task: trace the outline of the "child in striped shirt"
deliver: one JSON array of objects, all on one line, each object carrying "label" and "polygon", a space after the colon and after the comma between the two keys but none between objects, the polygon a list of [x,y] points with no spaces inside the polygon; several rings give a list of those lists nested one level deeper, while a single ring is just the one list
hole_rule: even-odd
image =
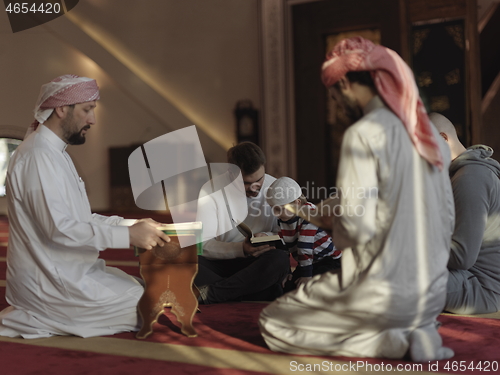
[{"label": "child in striped shirt", "polygon": [[266,199],[278,221],[280,228],[279,236],[284,240],[289,251],[297,262],[297,266],[284,285],[284,291],[287,292],[308,281],[315,275],[340,268],[341,251],[336,249],[330,236],[322,229],[285,209],[283,205],[294,204],[300,207],[306,205],[315,208],[313,204],[307,202],[298,183],[289,177],[281,177],[271,184],[266,194]]}]

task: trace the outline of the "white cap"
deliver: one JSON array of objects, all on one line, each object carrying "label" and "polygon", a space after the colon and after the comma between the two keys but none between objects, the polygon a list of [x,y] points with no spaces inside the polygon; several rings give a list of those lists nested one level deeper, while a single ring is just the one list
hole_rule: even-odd
[{"label": "white cap", "polygon": [[267,203],[271,206],[281,206],[292,202],[297,199],[302,195],[302,191],[298,183],[292,179],[288,177],[281,177],[273,182],[268,189],[266,193],[266,197]]}]

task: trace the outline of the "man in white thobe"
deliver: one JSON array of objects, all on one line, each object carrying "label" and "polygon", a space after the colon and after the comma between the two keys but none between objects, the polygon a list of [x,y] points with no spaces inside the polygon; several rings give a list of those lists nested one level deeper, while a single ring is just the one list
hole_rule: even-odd
[{"label": "man in white thobe", "polygon": [[7,192],[10,230],[7,258],[7,280],[6,299],[11,306],[0,312],[0,335],[13,337],[36,338],[57,335],[74,335],[85,337],[113,334],[138,329],[137,303],[143,292],[143,286],[137,280],[118,269],[107,267],[102,259],[98,259],[99,252],[108,248],[127,248],[132,245],[150,249],[157,244],[162,245],[170,239],[155,227],[160,224],[150,219],[130,223],[117,216],[108,217],[92,214],[84,184],[66,150],[67,145],[85,143],[85,134],[95,122],[94,110],[99,93],[96,81],[88,78],[67,75],[59,77],[43,86],[35,111],[36,120],[29,129],[27,137],[17,149],[10,162],[7,175]]},{"label": "man in white thobe", "polygon": [[453,228],[453,198],[447,172],[450,161],[449,151],[429,121],[409,69],[395,52],[358,37],[342,41],[335,48],[323,67],[323,81],[336,100],[355,123],[344,133],[337,182],[341,197],[334,223],[334,242],[343,252],[341,274],[328,273],[314,277],[311,281],[279,299],[263,310],[260,320],[262,334],[270,348],[277,351],[304,354],[399,358],[408,357],[415,361],[437,360],[452,357],[453,351],[442,346],[436,320],[445,303],[450,239]]}]

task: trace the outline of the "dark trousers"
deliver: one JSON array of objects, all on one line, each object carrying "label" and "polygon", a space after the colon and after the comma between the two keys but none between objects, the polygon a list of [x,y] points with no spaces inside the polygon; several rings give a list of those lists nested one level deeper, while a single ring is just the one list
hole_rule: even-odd
[{"label": "dark trousers", "polygon": [[[313,267],[312,276],[325,273],[331,271],[341,270],[341,263],[340,259],[335,259],[329,256],[328,256],[315,263],[313,263]],[[296,289],[296,281],[302,276],[300,267],[296,267],[292,275],[292,279],[286,282],[284,289],[284,294],[292,290]]]},{"label": "dark trousers", "polygon": [[210,259],[202,256],[198,256],[198,273],[194,281],[197,286],[209,285],[208,302],[213,303],[244,300],[251,301],[272,301],[283,294],[281,283],[289,271],[290,264],[289,253],[283,250],[275,249],[266,252],[257,257],[253,257],[229,259]]}]

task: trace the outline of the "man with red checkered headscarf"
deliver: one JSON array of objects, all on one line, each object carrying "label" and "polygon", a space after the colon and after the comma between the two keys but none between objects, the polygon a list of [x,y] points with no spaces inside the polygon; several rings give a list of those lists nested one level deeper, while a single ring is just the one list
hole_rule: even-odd
[{"label": "man with red checkered headscarf", "polygon": [[453,351],[442,346],[436,319],[444,307],[448,273],[446,269],[454,220],[453,196],[447,172],[450,161],[450,152],[430,122],[419,95],[411,70],[395,52],[358,36],[338,42],[323,65],[322,79],[333,98],[351,120],[352,125],[345,132],[342,143],[337,181],[340,198],[333,224],[333,236],[336,246],[343,251],[341,274],[328,273],[314,277],[311,281],[277,300],[263,310],[260,320],[262,334],[271,349],[290,353],[366,357],[410,358],[415,361],[441,360],[453,356]]},{"label": "man with red checkered headscarf", "polygon": [[105,266],[98,253],[107,248],[127,248],[132,245],[149,249],[170,239],[155,227],[160,224],[150,219],[130,223],[117,216],[108,217],[91,213],[84,184],[65,148],[69,145],[84,144],[86,134],[95,122],[94,110],[100,93],[95,80],[67,74],[43,85],[35,110],[35,121],[31,126],[25,139],[17,149],[10,161],[7,174],[7,192],[10,229],[7,262],[7,281],[6,298],[11,306],[0,312],[0,336],[35,338],[57,335],[76,335],[84,337],[113,334],[138,328],[137,303],[143,292],[143,286],[136,279],[117,269]]}]

